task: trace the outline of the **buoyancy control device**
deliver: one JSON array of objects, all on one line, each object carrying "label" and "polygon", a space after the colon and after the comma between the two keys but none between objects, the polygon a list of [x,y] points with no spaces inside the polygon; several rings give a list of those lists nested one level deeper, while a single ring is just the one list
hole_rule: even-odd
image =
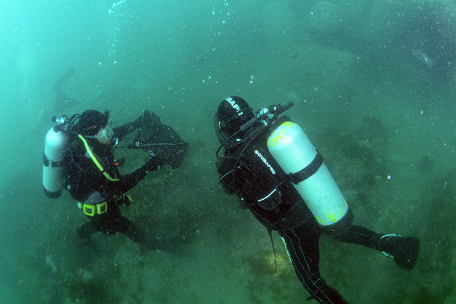
[{"label": "buoyancy control device", "polygon": [[68,127],[67,116],[57,118],[53,116],[53,121],[57,123],[57,125],[51,128],[47,133],[45,139],[45,143],[43,157],[43,189],[46,196],[52,199],[55,199],[61,196],[63,189],[63,165],[62,163],[65,151],[68,145],[68,136],[67,131]]}]

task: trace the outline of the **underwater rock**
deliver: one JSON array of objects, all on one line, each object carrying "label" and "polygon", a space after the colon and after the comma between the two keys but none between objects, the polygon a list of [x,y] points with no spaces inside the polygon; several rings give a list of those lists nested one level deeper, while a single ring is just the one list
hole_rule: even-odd
[{"label": "underwater rock", "polygon": [[[264,38],[268,43],[272,49],[279,51],[283,48],[283,45],[288,44],[296,34],[296,28],[295,28],[297,21],[294,13],[289,6],[281,2],[276,2],[263,7],[261,10],[260,18],[261,18],[262,31]],[[287,20],[287,22],[277,22],[277,20]]]},{"label": "underwater rock", "polygon": [[57,268],[55,260],[55,255],[46,255],[46,265],[49,266],[52,272],[52,273],[56,274],[57,272]]},{"label": "underwater rock", "polygon": [[343,195],[347,202],[354,202],[358,195],[358,191],[352,190],[347,190],[343,192]]},{"label": "underwater rock", "polygon": [[313,8],[310,13],[311,14],[310,19],[310,25],[314,28],[321,31],[333,31],[337,29],[341,21],[339,8],[335,4],[326,1],[322,1],[317,3]]},{"label": "underwater rock", "polygon": [[388,3],[380,1],[375,1],[366,25],[361,32],[361,36],[369,43],[373,45],[365,50],[376,50],[374,57],[381,58],[378,63],[385,65],[389,62],[395,65],[404,63],[410,55],[410,50],[412,50],[413,59],[421,62],[424,68],[429,68],[426,75],[434,83],[444,84],[453,81],[454,65],[456,55],[455,30],[456,32],[455,20],[456,6],[447,6],[436,2],[432,4],[396,2]]},{"label": "underwater rock", "polygon": [[[306,2],[306,5],[301,4],[301,9],[305,11],[301,18],[303,22],[301,29],[306,35],[311,35],[312,39],[325,43],[332,43],[340,45],[345,45],[348,41],[352,42],[358,40],[359,32],[363,28],[371,6],[370,1],[360,0],[355,0],[351,1],[319,1],[308,8],[306,6],[311,4]],[[296,13],[299,14],[299,9]]]},{"label": "underwater rock", "polygon": [[405,48],[409,47],[415,50],[414,55],[416,56],[429,67],[433,67],[432,77],[439,81],[451,81],[453,77],[454,62],[456,58],[455,28],[454,11],[447,7],[434,7],[430,5],[423,5],[410,12],[405,16],[407,25],[402,37]]},{"label": "underwater rock", "polygon": [[78,276],[80,277],[81,281],[85,283],[89,283],[93,278],[93,273],[87,270],[83,269],[78,269]]}]

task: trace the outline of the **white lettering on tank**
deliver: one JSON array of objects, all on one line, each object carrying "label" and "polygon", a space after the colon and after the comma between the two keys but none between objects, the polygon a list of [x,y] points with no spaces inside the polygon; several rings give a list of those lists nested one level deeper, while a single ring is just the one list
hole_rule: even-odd
[{"label": "white lettering on tank", "polygon": [[259,156],[259,157],[265,164],[270,170],[273,173],[271,174],[275,174],[275,170],[272,167],[268,162],[258,150],[254,150],[255,154]]},{"label": "white lettering on tank", "polygon": [[243,114],[243,112],[242,112],[240,107],[235,102],[231,97],[228,97],[227,99],[226,97],[226,101],[235,109],[238,114],[238,116],[244,115]]}]

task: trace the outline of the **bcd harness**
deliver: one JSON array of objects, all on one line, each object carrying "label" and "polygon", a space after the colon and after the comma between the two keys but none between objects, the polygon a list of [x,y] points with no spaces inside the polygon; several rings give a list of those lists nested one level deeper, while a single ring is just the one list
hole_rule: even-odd
[{"label": "bcd harness", "polygon": [[79,134],[78,136],[82,141],[85,147],[87,152],[94,163],[104,176],[110,181],[119,181],[119,179],[116,179],[109,176],[109,175],[104,169],[98,161],[92,151],[86,140],[83,136]]},{"label": "bcd harness", "polygon": [[[102,197],[100,193],[94,191],[88,198],[84,203],[78,202],[78,206],[83,209],[84,214],[91,217],[96,215],[96,214],[100,215],[106,212],[108,208],[108,203],[106,198]],[[119,179],[111,177],[105,170],[96,158],[86,140],[83,136],[79,134],[78,136],[84,144],[86,151],[90,157],[93,162],[103,175],[106,179],[112,182],[119,181]],[[131,198],[127,195],[123,194],[121,198],[128,206],[131,202]]]}]

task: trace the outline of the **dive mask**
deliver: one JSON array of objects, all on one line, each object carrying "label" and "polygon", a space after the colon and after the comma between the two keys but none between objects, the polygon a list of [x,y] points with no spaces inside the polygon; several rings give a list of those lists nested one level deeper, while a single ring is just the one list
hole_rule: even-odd
[{"label": "dive mask", "polygon": [[112,119],[110,118],[109,117],[107,125],[97,133],[96,138],[99,140],[110,140],[114,134],[112,126]]},{"label": "dive mask", "polygon": [[109,118],[107,124],[101,129],[100,129],[96,135],[90,136],[85,135],[84,137],[90,139],[96,139],[101,142],[105,141],[109,141],[113,136],[114,134],[112,126],[112,120],[113,119]]}]

